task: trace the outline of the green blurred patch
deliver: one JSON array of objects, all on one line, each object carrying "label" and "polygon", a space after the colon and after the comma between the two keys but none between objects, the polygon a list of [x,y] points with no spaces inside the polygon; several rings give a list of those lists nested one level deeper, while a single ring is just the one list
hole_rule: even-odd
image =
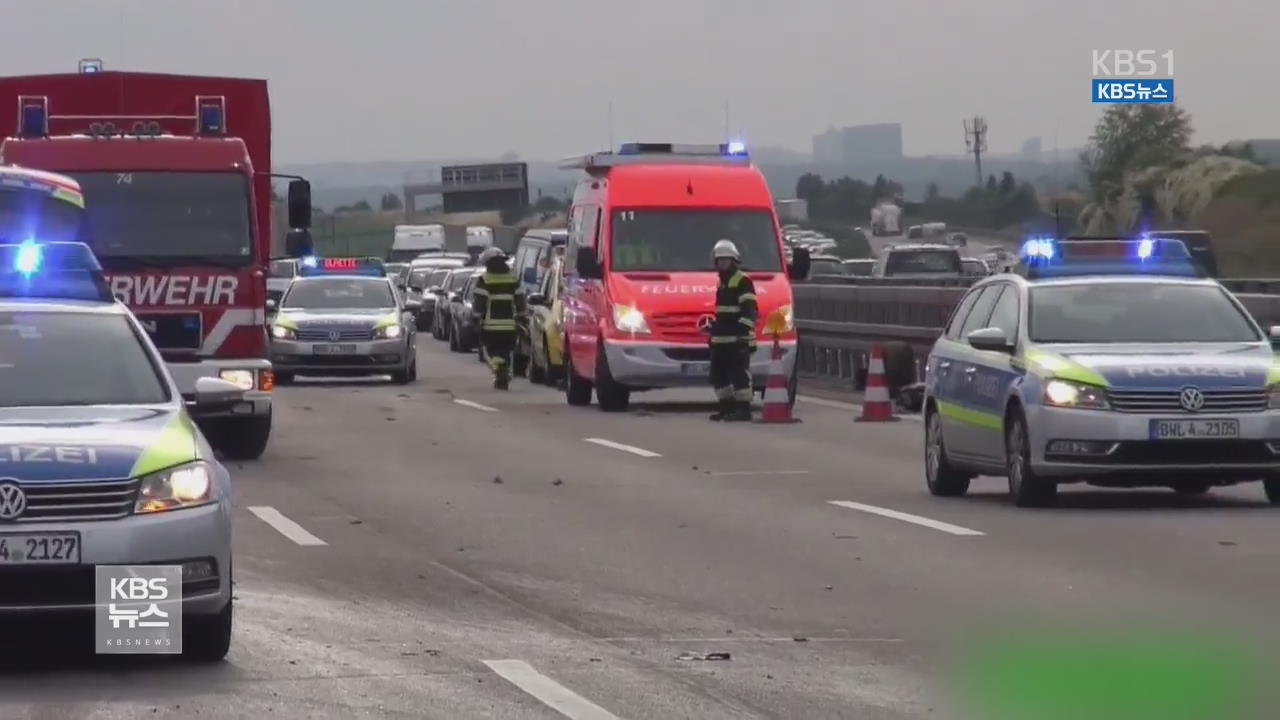
[{"label": "green blurred patch", "polygon": [[1256,706],[1261,662],[1240,646],[1215,638],[1162,635],[1126,635],[1113,633],[1105,637],[1091,638],[1066,636],[1013,638],[985,645],[970,657],[961,659],[958,690],[962,703],[983,720],[1234,720],[1246,717],[1249,709]]}]

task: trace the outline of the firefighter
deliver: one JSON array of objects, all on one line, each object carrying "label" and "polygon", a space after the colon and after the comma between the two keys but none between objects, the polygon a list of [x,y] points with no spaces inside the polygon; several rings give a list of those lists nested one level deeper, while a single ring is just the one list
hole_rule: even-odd
[{"label": "firefighter", "polygon": [[755,327],[758,316],[758,307],[752,281],[740,270],[740,255],[735,244],[731,240],[721,239],[714,246],[712,255],[719,278],[715,299],[716,313],[710,329],[711,362],[710,378],[720,405],[719,411],[710,417],[715,421],[751,421],[752,381],[750,370],[750,360],[756,348],[756,336]]},{"label": "firefighter", "polygon": [[480,254],[479,261],[486,271],[475,283],[472,311],[480,328],[482,352],[493,374],[495,388],[504,390],[508,389],[511,373],[512,356],[515,344],[516,322],[517,314],[525,312],[525,298],[523,289],[508,267],[506,254],[499,248],[491,247]]}]

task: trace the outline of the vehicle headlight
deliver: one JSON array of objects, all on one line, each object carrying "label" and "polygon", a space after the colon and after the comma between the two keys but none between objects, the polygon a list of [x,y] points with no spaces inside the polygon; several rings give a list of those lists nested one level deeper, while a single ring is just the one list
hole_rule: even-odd
[{"label": "vehicle headlight", "polygon": [[219,377],[224,380],[233,383],[241,390],[247,391],[253,389],[255,385],[255,376],[254,371],[243,369],[224,369],[219,372]]},{"label": "vehicle headlight", "polygon": [[1082,409],[1109,410],[1110,406],[1103,388],[1092,385],[1057,379],[1052,379],[1045,385],[1044,398],[1045,404],[1050,406]]},{"label": "vehicle headlight", "polygon": [[398,324],[384,326],[375,330],[375,338],[382,339],[394,339],[400,337],[403,331],[402,327]]},{"label": "vehicle headlight", "polygon": [[135,513],[151,513],[204,505],[213,501],[213,480],[208,465],[200,460],[164,470],[143,477],[135,506]]},{"label": "vehicle headlight", "polygon": [[271,334],[273,338],[285,340],[290,340],[295,339],[297,334],[295,329],[278,324],[272,326]]},{"label": "vehicle headlight", "polygon": [[794,330],[794,313],[792,305],[785,305],[771,313],[765,328],[766,332],[771,333],[775,332],[780,333],[790,332]]},{"label": "vehicle headlight", "polygon": [[1268,405],[1269,409],[1280,409],[1280,384],[1273,384],[1268,387],[1267,390],[1269,401]]},{"label": "vehicle headlight", "polygon": [[614,307],[613,312],[614,325],[620,332],[638,333],[649,333],[648,325],[642,313],[634,307],[618,305]]}]

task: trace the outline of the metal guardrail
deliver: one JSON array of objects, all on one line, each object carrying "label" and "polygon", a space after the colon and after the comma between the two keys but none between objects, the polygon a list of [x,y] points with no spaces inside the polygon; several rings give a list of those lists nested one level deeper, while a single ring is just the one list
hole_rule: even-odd
[{"label": "metal guardrail", "polygon": [[[977,278],[959,278],[942,282],[859,277],[819,276],[793,288],[795,316],[800,338],[798,361],[801,373],[851,382],[854,389],[863,389],[870,347],[878,342],[884,348],[887,378],[892,391],[922,379],[922,364],[956,305]],[[1280,325],[1280,279],[1222,279],[1222,284],[1236,295],[1261,326]]]}]

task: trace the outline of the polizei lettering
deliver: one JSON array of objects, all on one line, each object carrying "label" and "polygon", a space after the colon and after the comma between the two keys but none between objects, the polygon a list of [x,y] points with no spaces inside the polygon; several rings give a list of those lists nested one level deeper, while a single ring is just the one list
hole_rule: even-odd
[{"label": "polizei lettering", "polygon": [[1167,366],[1127,367],[1128,377],[1213,377],[1242,378],[1246,377],[1246,371],[1244,367],[1218,366],[1171,365]]},{"label": "polizei lettering", "polygon": [[70,446],[10,445],[0,447],[0,463],[12,462],[17,463],[51,463],[74,464],[96,464],[98,460],[97,451],[95,447]]},{"label": "polizei lettering", "polygon": [[146,306],[229,305],[233,303],[238,287],[239,278],[233,276],[147,275],[137,276],[117,275],[110,278],[112,291],[121,302],[130,306]]}]

